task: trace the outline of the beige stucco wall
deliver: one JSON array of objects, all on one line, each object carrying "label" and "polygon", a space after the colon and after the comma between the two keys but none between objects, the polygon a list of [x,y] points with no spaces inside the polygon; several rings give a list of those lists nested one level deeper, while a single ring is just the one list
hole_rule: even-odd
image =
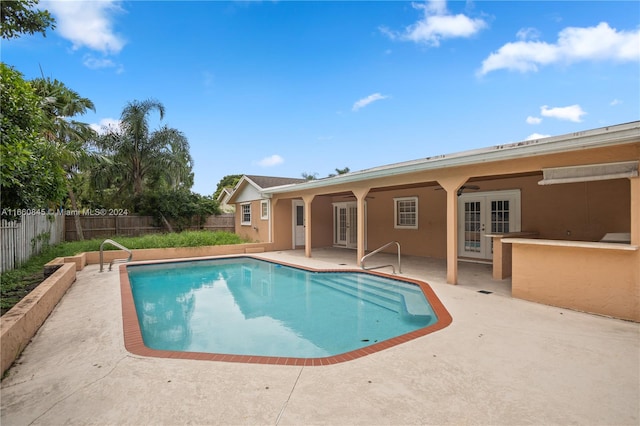
[{"label": "beige stucco wall", "polygon": [[236,205],[235,226],[236,234],[243,238],[253,242],[269,242],[268,224],[268,220],[261,219],[261,200],[255,200],[250,202],[251,206],[251,224],[241,224],[242,212],[242,208],[240,204]]},{"label": "beige stucco wall", "polygon": [[[373,250],[391,241],[398,241],[401,245],[402,253],[408,255],[441,258],[446,257],[446,192],[442,190],[436,190],[434,186],[428,187],[379,192],[372,193],[367,201],[367,243],[369,250]],[[418,196],[418,229],[394,229],[394,198]],[[391,247],[389,251],[394,253],[395,247]]]},{"label": "beige stucco wall", "polygon": [[[625,179],[546,186],[537,185],[543,175],[537,175],[490,180],[477,180],[472,183],[479,186],[481,192],[514,189],[521,190],[521,230],[536,232],[540,238],[585,241],[598,241],[608,232],[630,232],[630,197],[629,180]],[[446,257],[446,192],[433,186],[400,190],[372,192],[367,202],[367,235],[368,249],[375,249],[390,241],[400,241],[403,254],[441,258]],[[418,196],[418,229],[394,229],[394,197]],[[318,219],[315,213],[313,219],[314,227]],[[323,233],[327,224],[323,223]]]},{"label": "beige stucco wall", "polygon": [[615,244],[594,244],[591,248],[588,243],[563,245],[555,241],[534,241],[513,242],[513,257],[512,296],[519,298],[545,304],[636,321],[640,321],[640,279],[637,266],[640,262],[640,250],[616,248]]},{"label": "beige stucco wall", "polygon": [[292,249],[293,239],[293,235],[292,200],[288,199],[277,200],[274,206],[272,203],[272,225],[274,228],[273,237],[274,249],[279,250],[283,250]]},{"label": "beige stucco wall", "polygon": [[312,247],[330,247],[333,243],[333,198],[326,196],[319,196],[314,198],[312,205]]},{"label": "beige stucco wall", "polygon": [[[76,270],[81,270],[88,264],[97,264],[100,260],[99,251],[82,253],[76,256],[54,259],[46,265],[59,268],[4,315],[0,319],[0,347],[1,351],[0,360],[2,374],[8,369],[52,311],[76,278]],[[211,246],[201,247],[188,247],[133,250],[133,261],[139,261],[204,257],[209,256],[247,254],[274,250],[274,245],[270,243],[253,243],[249,244]],[[108,262],[114,259],[125,259],[129,256],[125,251],[117,250],[103,251],[103,260],[107,269]]]},{"label": "beige stucco wall", "polygon": [[527,186],[523,192],[523,224],[526,224],[526,230],[535,231],[539,233],[540,238],[582,241],[598,241],[608,232],[630,232],[630,179],[611,180],[542,186],[538,185]]},{"label": "beige stucco wall", "polygon": [[[252,253],[272,250],[272,244],[268,243],[252,243],[250,244],[225,245],[194,247],[159,248],[157,249],[138,249],[132,250],[133,256],[131,261],[140,261],[166,259],[181,258],[190,258],[222,255],[231,254],[239,254]],[[103,260],[106,269],[108,263],[115,259],[125,259],[129,256],[125,251],[119,250],[109,250],[103,252]],[[98,264],[100,261],[98,251],[84,253],[86,260],[86,264]]]},{"label": "beige stucco wall", "polygon": [[65,263],[56,271],[0,318],[0,336],[1,368],[2,374],[8,369],[46,319],[76,278],[76,263]]}]

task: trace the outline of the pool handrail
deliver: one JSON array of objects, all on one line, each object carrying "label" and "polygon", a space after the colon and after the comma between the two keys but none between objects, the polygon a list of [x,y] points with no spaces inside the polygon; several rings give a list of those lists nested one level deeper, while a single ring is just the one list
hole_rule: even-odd
[{"label": "pool handrail", "polygon": [[113,263],[118,262],[127,262],[131,261],[133,254],[131,250],[111,239],[106,239],[101,243],[100,248],[99,258],[100,262],[100,272],[103,272],[103,248],[106,243],[110,244],[116,247],[129,253],[129,257],[126,259],[113,259],[109,264],[109,271],[111,271]]},{"label": "pool handrail", "polygon": [[402,274],[401,267],[401,250],[400,243],[396,241],[392,241],[363,256],[360,261],[361,267],[364,270],[368,270],[381,268],[386,267],[392,267],[394,276],[396,274],[394,265],[390,264],[366,268],[365,265],[365,260],[369,257],[377,253],[391,245],[395,243],[397,247],[398,259],[398,274]]}]

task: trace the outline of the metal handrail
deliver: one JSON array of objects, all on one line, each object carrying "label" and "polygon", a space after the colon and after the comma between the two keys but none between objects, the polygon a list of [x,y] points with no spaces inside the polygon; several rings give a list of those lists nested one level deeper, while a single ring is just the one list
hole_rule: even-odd
[{"label": "metal handrail", "polygon": [[133,254],[131,250],[116,242],[110,239],[107,239],[101,243],[100,248],[100,252],[99,256],[100,262],[100,272],[103,272],[103,246],[108,243],[116,247],[129,253],[129,257],[125,260],[121,259],[116,259],[112,260],[109,264],[109,271],[111,271],[113,263],[117,261],[122,262],[127,262],[131,261]]},{"label": "metal handrail", "polygon": [[362,269],[366,270],[367,269],[374,269],[386,267],[391,266],[395,275],[395,268],[392,264],[373,267],[367,268],[365,266],[365,260],[369,257],[377,253],[391,245],[396,243],[398,255],[398,273],[401,274],[401,248],[399,242],[395,241],[392,241],[369,253],[363,256],[360,261]]}]

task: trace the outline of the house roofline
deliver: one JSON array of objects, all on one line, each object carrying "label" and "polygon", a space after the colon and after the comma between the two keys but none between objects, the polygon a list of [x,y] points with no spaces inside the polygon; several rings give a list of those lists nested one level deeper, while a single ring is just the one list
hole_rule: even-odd
[{"label": "house roofline", "polygon": [[227,203],[233,204],[235,202],[236,196],[239,192],[239,190],[245,183],[250,185],[254,187],[260,193],[263,189],[252,180],[244,174],[239,181],[235,185],[227,201]]},{"label": "house roofline", "polygon": [[430,157],[366,169],[332,177],[300,183],[277,186],[263,190],[263,195],[270,197],[270,195],[318,188],[333,185],[356,182],[388,176],[474,164],[481,162],[492,162],[578,150],[611,146],[640,140],[640,120],[627,123],[545,138],[518,142]]}]

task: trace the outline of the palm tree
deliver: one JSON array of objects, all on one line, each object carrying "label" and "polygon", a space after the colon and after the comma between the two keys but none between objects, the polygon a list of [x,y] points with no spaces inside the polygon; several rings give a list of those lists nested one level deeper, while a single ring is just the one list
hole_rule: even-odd
[{"label": "palm tree", "polygon": [[165,109],[162,103],[155,100],[131,101],[123,109],[119,128],[109,130],[101,140],[101,148],[114,159],[111,175],[111,184],[118,184],[120,191],[128,192],[134,198],[141,196],[147,190],[165,187],[170,189],[191,188],[193,181],[193,161],[189,151],[188,141],[183,133],[175,129],[164,126],[157,130],[149,132],[149,116],[154,111],[158,111],[160,120],[164,118]]},{"label": "palm tree", "polygon": [[[46,140],[54,146],[58,161],[62,166],[67,176],[67,190],[72,209],[77,210],[78,208],[76,197],[71,184],[73,178],[77,173],[81,164],[86,164],[93,159],[86,149],[89,141],[95,139],[95,133],[88,124],[83,123],[73,120],[73,116],[85,114],[89,110],[95,111],[95,107],[92,101],[87,98],[82,97],[76,92],[65,86],[62,82],[43,77],[32,80],[31,84],[36,94],[42,98],[41,108],[44,113],[43,133]],[[78,215],[74,215],[77,234],[80,240],[84,239],[81,223]]]}]

